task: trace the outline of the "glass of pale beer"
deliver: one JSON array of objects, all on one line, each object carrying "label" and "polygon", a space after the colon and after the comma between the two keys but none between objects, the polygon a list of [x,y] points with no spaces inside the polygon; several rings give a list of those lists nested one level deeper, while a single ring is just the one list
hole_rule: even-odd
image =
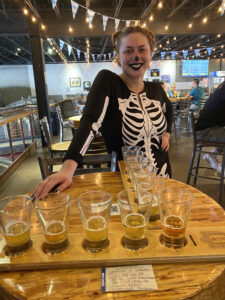
[{"label": "glass of pale beer", "polygon": [[193,199],[193,194],[186,189],[182,188],[174,188],[166,187],[157,192],[157,196],[159,207],[160,216],[162,224],[162,233],[160,237],[160,242],[167,247],[171,247],[175,249],[184,247],[188,241],[185,237],[185,232],[187,225]]},{"label": "glass of pale beer", "polygon": [[46,197],[42,198],[37,198],[34,202],[35,209],[44,234],[45,240],[44,244],[42,246],[43,252],[53,254],[59,253],[65,250],[69,246],[68,233],[69,212],[70,200],[70,196],[65,193],[49,193]]},{"label": "glass of pale beer", "polygon": [[85,192],[79,195],[77,201],[79,209],[83,227],[85,234],[85,239],[83,243],[83,247],[87,250],[93,253],[99,252],[107,248],[109,244],[108,233],[108,228],[111,210],[112,200],[113,199],[111,194],[105,191],[101,190],[90,190],[92,191]]},{"label": "glass of pale beer", "polygon": [[149,222],[150,213],[152,202],[152,195],[148,192],[144,190],[139,190],[138,194],[135,189],[129,189],[121,191],[118,195],[117,198],[119,204],[121,219],[123,226],[124,236],[122,240],[122,244],[125,248],[133,250],[137,250],[141,248],[145,248],[148,243],[146,236],[147,229]]},{"label": "glass of pale beer", "polygon": [[12,256],[21,254],[28,250],[31,247],[32,243],[30,239],[30,230],[31,212],[32,202],[30,197],[26,195],[14,195],[16,196],[11,196],[4,198],[0,200],[0,226],[6,241],[5,254]]}]

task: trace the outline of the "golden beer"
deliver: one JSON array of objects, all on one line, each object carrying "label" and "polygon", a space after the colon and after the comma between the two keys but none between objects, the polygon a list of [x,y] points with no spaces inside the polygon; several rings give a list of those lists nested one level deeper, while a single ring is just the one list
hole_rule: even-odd
[{"label": "golden beer", "polygon": [[125,224],[124,225],[125,237],[131,240],[140,240],[144,238],[145,238],[146,230],[146,226],[145,219],[143,215],[136,213],[138,214],[133,213],[126,216]]},{"label": "golden beer", "polygon": [[14,221],[16,222],[11,222],[7,224],[6,228],[6,232],[4,236],[6,240],[9,251],[14,253],[23,251],[24,250],[28,248],[30,240],[30,228],[26,222],[24,221]]},{"label": "golden beer", "polygon": [[92,252],[98,252],[104,249],[108,246],[109,243],[108,238],[108,229],[106,223],[107,225],[105,218],[102,216],[91,216],[86,222],[86,226],[85,231],[86,237],[85,244],[88,250]]},{"label": "golden beer", "polygon": [[65,224],[61,221],[57,221],[53,220],[48,224],[46,228],[46,232],[44,233],[45,237],[47,243],[52,244],[57,244],[62,242],[67,239],[67,232],[65,228]]},{"label": "golden beer", "polygon": [[167,246],[174,246],[181,247],[184,245],[185,233],[185,229],[184,222],[181,217],[174,215],[170,215],[169,217],[168,215],[162,225],[163,231],[163,243]]}]

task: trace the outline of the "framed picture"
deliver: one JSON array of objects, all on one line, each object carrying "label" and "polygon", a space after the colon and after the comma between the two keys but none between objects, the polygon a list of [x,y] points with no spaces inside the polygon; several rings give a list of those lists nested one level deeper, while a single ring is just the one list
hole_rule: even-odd
[{"label": "framed picture", "polygon": [[75,77],[73,78],[69,78],[70,86],[71,87],[80,87],[81,85],[81,78],[79,77]]}]

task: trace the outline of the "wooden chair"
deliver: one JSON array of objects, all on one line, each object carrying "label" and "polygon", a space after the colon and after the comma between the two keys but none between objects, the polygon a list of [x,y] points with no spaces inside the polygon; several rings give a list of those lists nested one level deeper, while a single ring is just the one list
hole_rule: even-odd
[{"label": "wooden chair", "polygon": [[43,135],[48,147],[49,157],[53,157],[53,155],[57,153],[57,154],[61,153],[64,155],[69,147],[71,141],[66,141],[57,143],[53,143],[52,138],[49,127],[49,125],[46,115],[44,118],[40,120],[40,125]]},{"label": "wooden chair", "polygon": [[[224,186],[224,180],[225,158],[225,144],[201,141],[197,140],[196,136],[195,123],[197,119],[192,111],[191,116],[191,121],[193,136],[193,148],[189,166],[187,178],[186,183],[189,184],[191,176],[195,177],[194,178],[194,185],[196,185],[197,179],[198,177],[213,180],[220,181],[219,198],[219,202],[222,201],[223,192]],[[199,169],[213,169],[209,167],[200,166],[200,162],[201,154],[211,154],[211,152],[204,149],[207,147],[214,147],[212,148],[218,147],[223,148],[223,152],[218,154],[218,155],[222,155],[222,168],[221,172],[220,177],[201,175],[198,174]],[[194,164],[196,152],[197,152],[197,157],[195,165],[194,167]]]},{"label": "wooden chair", "polygon": [[[82,165],[78,167],[74,175],[78,175],[90,173],[103,172],[115,172],[116,170],[117,157],[116,152],[113,151],[111,154],[97,155],[85,155]],[[45,179],[49,175],[54,173],[53,168],[54,166],[63,164],[63,159],[60,157],[50,158],[44,155],[38,157],[38,160],[42,177],[42,179]],[[83,167],[86,166],[86,168]]]}]

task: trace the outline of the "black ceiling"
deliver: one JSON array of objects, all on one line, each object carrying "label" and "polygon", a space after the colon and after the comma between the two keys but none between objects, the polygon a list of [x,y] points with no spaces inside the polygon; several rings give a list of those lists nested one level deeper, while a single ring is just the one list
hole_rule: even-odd
[{"label": "black ceiling", "polygon": [[[157,48],[152,59],[156,60],[161,59],[161,52],[165,52],[164,59],[171,59],[172,51],[177,51],[176,59],[181,59],[183,56],[183,50],[188,50],[188,58],[192,59],[196,58],[194,50],[200,48],[200,56],[197,58],[207,58],[209,57],[207,48],[214,47],[210,58],[225,58],[225,13],[222,17],[217,11],[223,0],[162,0],[163,8],[159,10],[158,7],[160,0],[76,0],[79,5],[75,19],[72,19],[71,0],[58,0],[55,11],[52,8],[51,0],[0,0],[0,65],[17,64],[31,64],[32,60],[29,40],[28,19],[32,16],[36,16],[40,25],[43,23],[47,26],[45,31],[40,31],[43,41],[46,63],[63,63],[62,58],[55,52],[49,54],[49,48],[55,47],[60,54],[60,40],[65,43],[61,51],[65,59],[69,62],[82,62],[86,61],[85,55],[87,51],[87,40],[89,40],[90,46],[90,61],[106,61],[111,60],[113,52],[110,37],[114,30],[114,18],[121,20],[119,28],[125,27],[125,20],[140,20],[141,25],[145,23],[150,28],[156,33]],[[90,9],[96,12],[93,21],[93,29],[89,29],[84,20],[87,10],[85,9],[89,5]],[[106,31],[103,30],[102,19],[103,14],[109,17]],[[207,16],[209,21],[207,25],[203,27],[202,18]],[[25,6],[29,11],[29,15],[27,17],[22,13]],[[187,24],[193,22],[193,30],[188,29]],[[151,23],[148,18],[152,13],[155,19]],[[68,53],[68,45],[73,47],[71,53]],[[68,29],[70,25],[73,29],[73,32],[69,34]],[[168,24],[170,28],[166,31],[164,28]],[[52,46],[47,38],[51,38]]]}]

